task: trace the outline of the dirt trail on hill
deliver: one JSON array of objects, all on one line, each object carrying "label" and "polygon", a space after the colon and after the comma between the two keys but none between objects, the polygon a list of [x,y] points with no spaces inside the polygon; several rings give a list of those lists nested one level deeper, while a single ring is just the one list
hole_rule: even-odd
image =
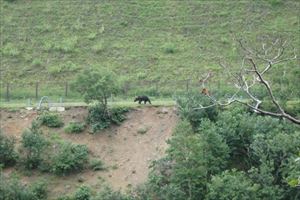
[{"label": "dirt trail on hill", "polygon": [[[146,181],[149,170],[149,166],[153,160],[161,158],[164,154],[167,147],[166,141],[170,138],[178,117],[175,113],[172,107],[153,107],[147,106],[134,109],[127,114],[127,119],[120,126],[116,126],[96,134],[89,134],[87,130],[83,133],[79,134],[65,134],[62,129],[46,129],[43,131],[47,134],[57,133],[63,139],[79,144],[84,144],[88,146],[91,157],[101,159],[109,170],[103,171],[98,171],[86,170],[76,174],[63,177],[56,177],[52,175],[35,172],[29,177],[23,177],[23,182],[30,182],[40,177],[48,178],[49,186],[50,196],[57,196],[74,191],[79,185],[84,184],[90,185],[95,189],[100,188],[105,184],[109,184],[115,189],[125,190],[130,187],[133,187]],[[20,141],[20,137],[23,129],[30,126],[31,122],[37,115],[34,111],[24,111],[13,113],[9,113],[6,111],[1,111],[1,128],[6,134],[13,135]],[[84,121],[87,115],[87,108],[72,108],[61,114],[66,125],[71,121]]]}]

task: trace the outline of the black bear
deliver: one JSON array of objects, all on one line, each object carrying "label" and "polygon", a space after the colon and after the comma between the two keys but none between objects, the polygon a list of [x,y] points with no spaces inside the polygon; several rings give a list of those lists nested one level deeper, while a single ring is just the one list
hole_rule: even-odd
[{"label": "black bear", "polygon": [[140,105],[143,100],[144,102],[145,105],[147,101],[148,102],[151,104],[151,103],[150,99],[146,96],[137,96],[134,100],[134,102],[139,101],[139,103]]}]

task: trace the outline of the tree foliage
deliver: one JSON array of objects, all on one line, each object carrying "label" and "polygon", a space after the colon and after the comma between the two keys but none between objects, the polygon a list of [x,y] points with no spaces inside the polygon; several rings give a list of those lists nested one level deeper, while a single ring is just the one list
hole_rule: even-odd
[{"label": "tree foliage", "polygon": [[192,199],[222,199],[226,200],[237,199],[249,199],[282,200],[289,199],[294,200],[299,197],[299,190],[294,186],[298,184],[299,170],[299,163],[296,162],[300,147],[299,137],[299,127],[293,125],[285,120],[278,119],[267,116],[258,116],[241,107],[220,111],[214,122],[206,118],[202,118],[200,124],[197,129],[193,128],[189,120],[184,120],[179,123],[175,130],[172,138],[170,139],[166,157],[153,163],[149,177],[149,181],[143,187],[139,187],[134,193],[135,199],[173,199],[177,200]]},{"label": "tree foliage", "polygon": [[97,101],[101,104],[106,108],[107,106],[107,101],[111,94],[116,93],[118,90],[118,85],[116,81],[116,77],[114,73],[111,71],[104,69],[85,69],[82,73],[78,74],[74,83],[73,84],[74,89],[78,91],[84,98],[85,103],[89,103],[93,101]]},{"label": "tree foliage", "polygon": [[3,166],[4,167],[9,166],[15,164],[17,160],[18,156],[15,150],[15,140],[13,137],[9,137],[5,135],[1,130],[0,132],[0,168],[2,164]]}]

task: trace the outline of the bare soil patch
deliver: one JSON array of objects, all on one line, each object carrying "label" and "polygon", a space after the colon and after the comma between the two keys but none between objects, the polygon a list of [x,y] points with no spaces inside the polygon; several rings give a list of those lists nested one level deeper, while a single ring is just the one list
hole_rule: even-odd
[{"label": "bare soil patch", "polygon": [[[116,126],[95,134],[90,134],[87,128],[82,134],[70,134],[64,133],[63,128],[57,129],[52,129],[44,128],[44,133],[48,135],[55,134],[64,139],[79,144],[84,144],[88,146],[92,158],[97,158],[102,160],[107,168],[105,171],[99,171],[85,170],[79,173],[62,177],[52,175],[33,171],[29,176],[22,175],[22,180],[27,183],[40,178],[45,178],[49,184],[49,191],[51,197],[59,196],[73,191],[80,185],[84,183],[90,185],[95,189],[101,188],[103,184],[109,184],[115,189],[125,190],[130,187],[133,187],[146,181],[149,170],[149,166],[153,160],[161,158],[164,154],[167,147],[166,141],[171,137],[172,131],[176,124],[177,116],[172,107],[154,107],[146,106],[131,110],[127,115],[127,119],[120,126]],[[15,136],[19,142],[23,130],[31,125],[31,121],[37,117],[37,112],[22,110],[15,112],[10,112],[6,110],[1,110],[1,128],[6,134]],[[80,107],[73,107],[61,113],[64,120],[65,125],[72,121],[83,122],[87,115],[87,109]],[[8,174],[14,171],[14,169],[6,169],[4,173]]]}]

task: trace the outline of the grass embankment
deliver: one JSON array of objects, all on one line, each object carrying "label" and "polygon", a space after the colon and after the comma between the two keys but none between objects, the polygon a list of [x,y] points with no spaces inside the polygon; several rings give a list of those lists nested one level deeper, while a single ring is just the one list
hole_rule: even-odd
[{"label": "grass embankment", "polygon": [[[71,80],[85,67],[106,67],[116,72],[120,77],[121,82],[140,80],[153,80],[160,81],[196,79],[209,70],[218,71],[219,67],[216,57],[221,57],[234,65],[241,59],[236,42],[232,39],[235,35],[250,40],[263,41],[264,36],[280,36],[299,46],[299,9],[300,5],[298,1],[269,0],[257,1],[177,1],[170,0],[160,1],[137,0],[125,1],[76,1],[62,0],[58,5],[56,1],[24,1],[18,0],[11,2],[0,0],[1,46],[1,81],[28,83],[32,81]],[[294,73],[287,69],[287,74]],[[288,66],[291,70],[294,66]]]},{"label": "grass embankment", "polygon": [[[136,103],[138,102],[128,101],[123,101],[109,102],[109,105],[115,107],[121,106],[124,107],[133,107],[152,106],[173,106],[175,105],[175,101],[171,100],[155,100],[157,101],[152,101],[152,105],[148,104],[144,105],[143,103],[141,104]],[[10,102],[0,102],[0,109],[3,108],[3,109],[8,108],[20,108],[31,107],[31,106],[36,108],[37,107],[37,103],[35,103],[30,106],[29,107],[26,103],[19,101],[12,101]],[[75,102],[55,103],[51,105],[55,106],[74,107],[84,107],[89,105],[81,101],[77,101]],[[47,106],[47,103],[43,103],[44,106]]]}]

